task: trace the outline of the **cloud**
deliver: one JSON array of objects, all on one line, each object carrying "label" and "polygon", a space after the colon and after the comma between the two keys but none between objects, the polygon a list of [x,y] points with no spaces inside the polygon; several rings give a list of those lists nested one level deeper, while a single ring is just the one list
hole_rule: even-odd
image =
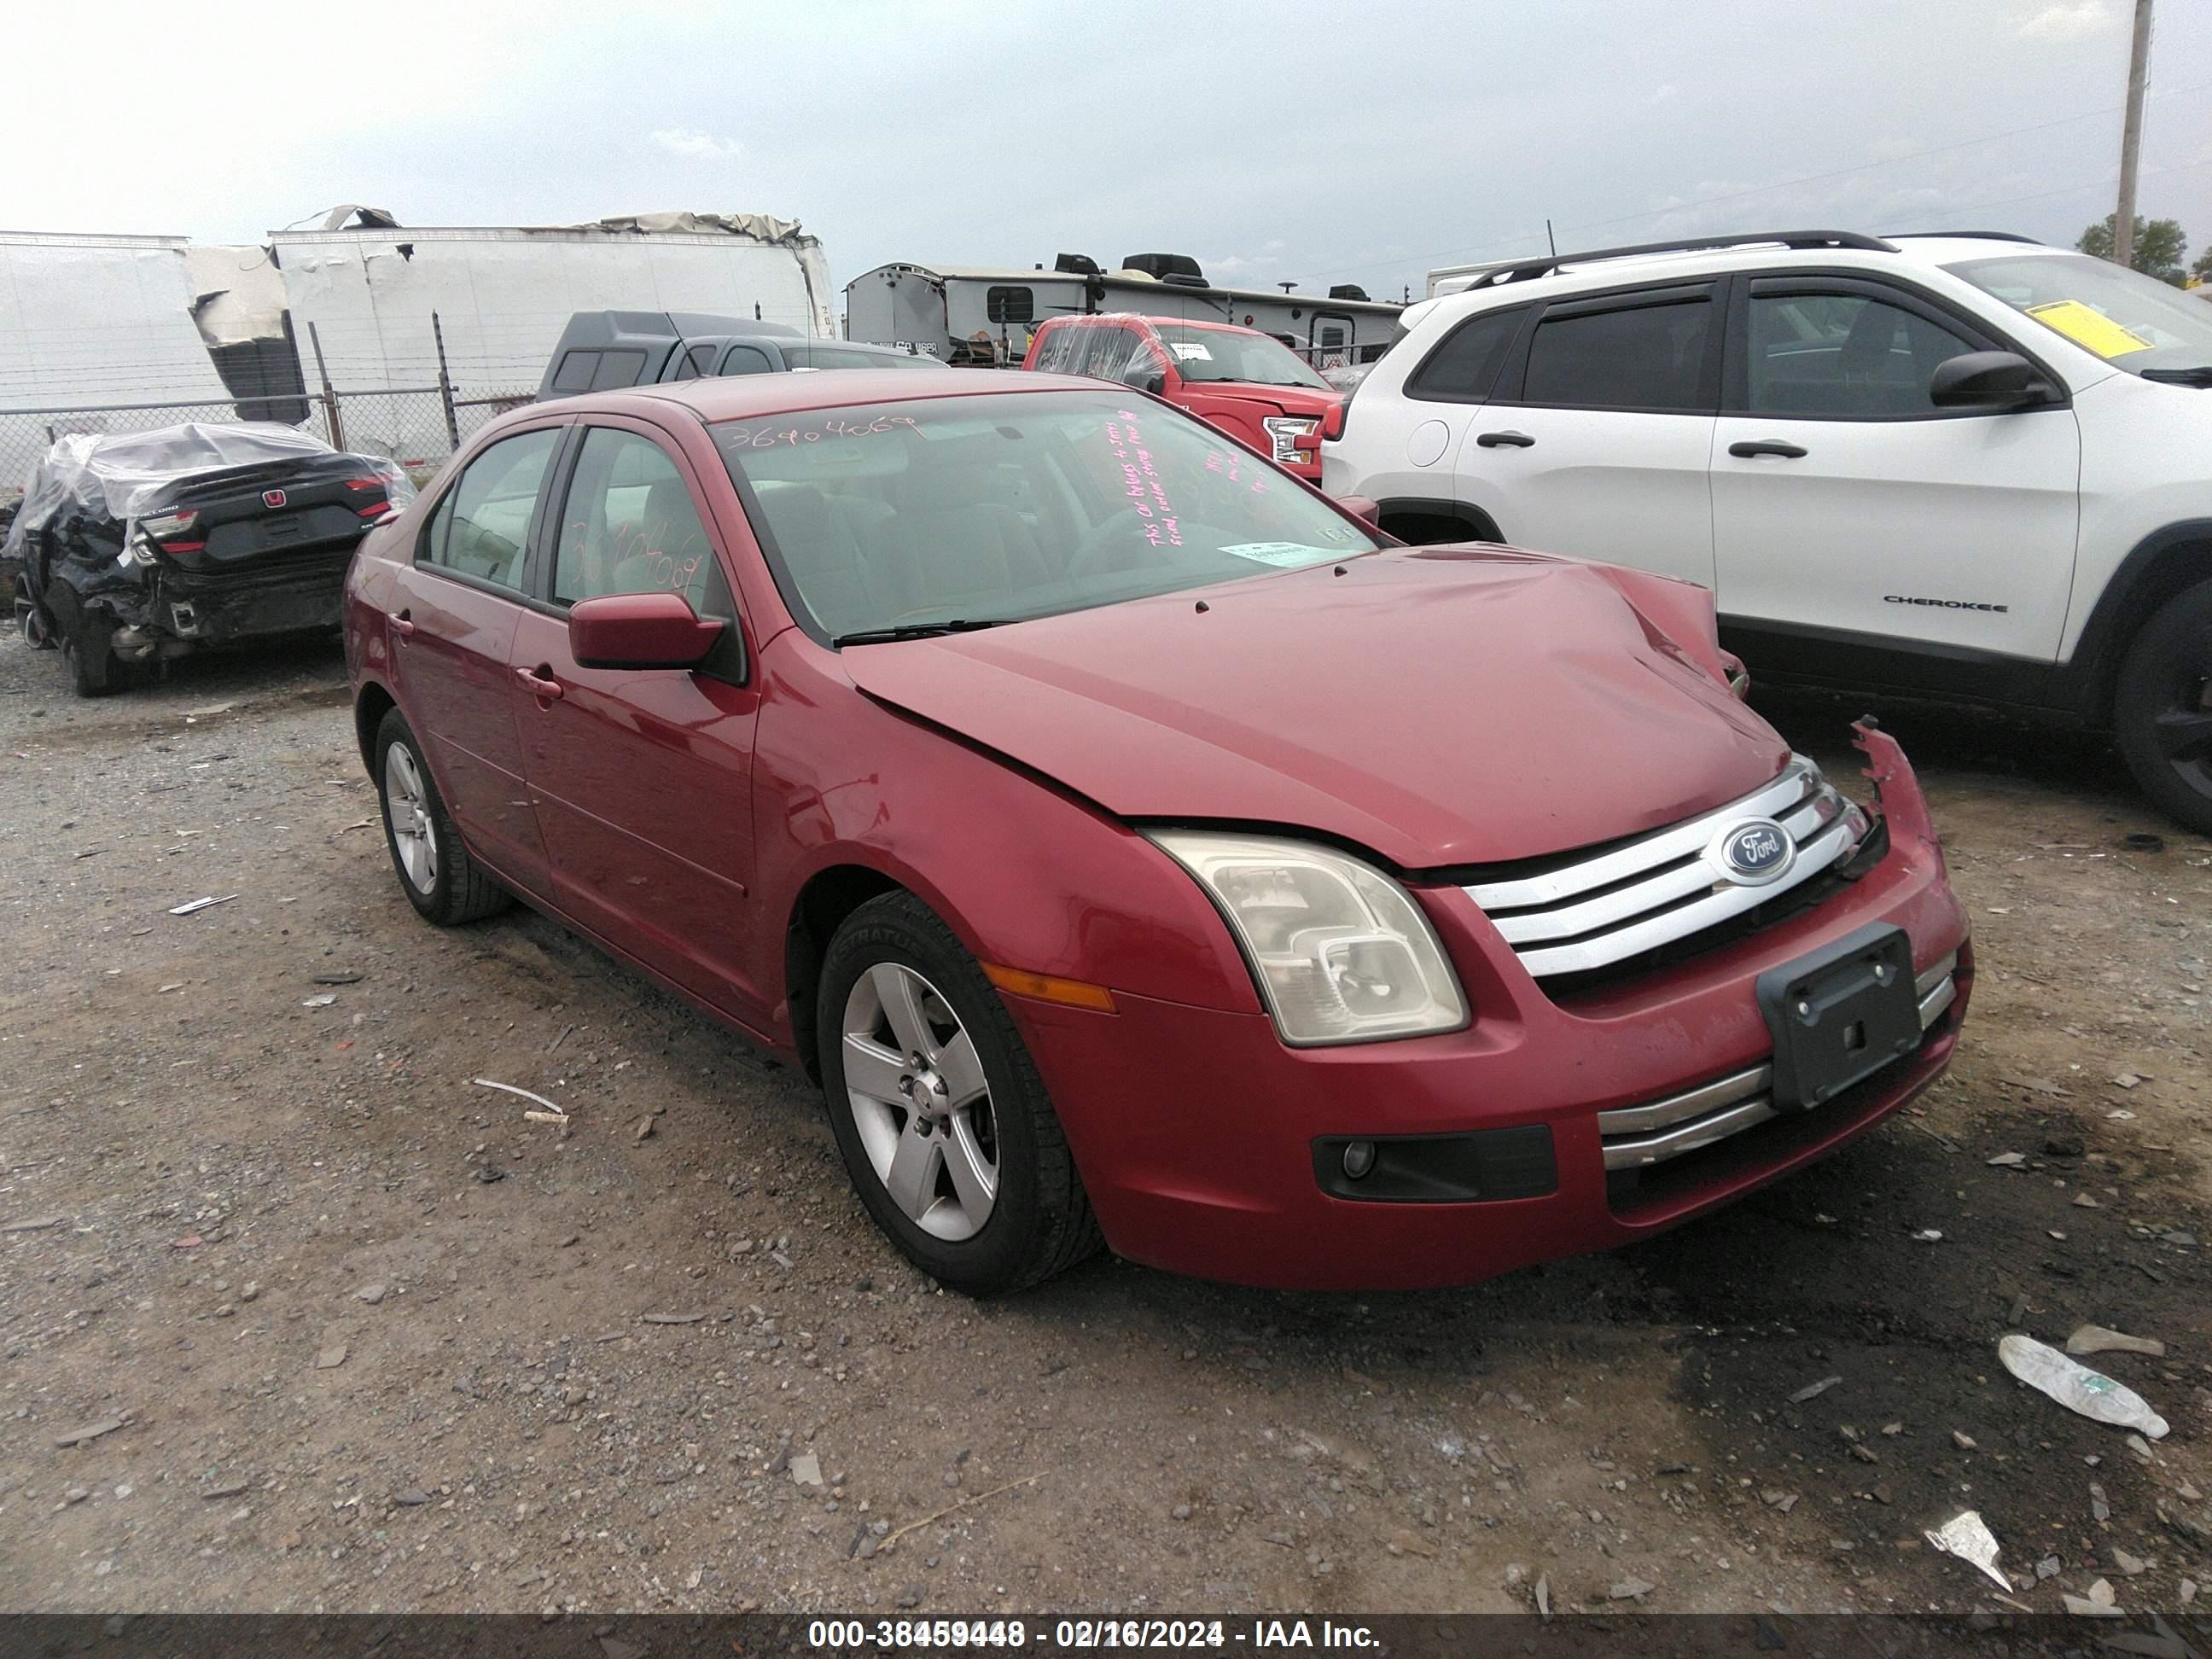
[{"label": "cloud", "polygon": [[2117,14],[2102,0],[2051,0],[2016,23],[2014,32],[2021,39],[2067,44],[2083,40],[2102,32],[2117,21]]},{"label": "cloud", "polygon": [[1650,94],[1647,102],[1651,106],[1656,106],[1676,100],[1680,95],[1680,88],[1675,83],[1668,82],[1656,87]]},{"label": "cloud", "polygon": [[719,137],[702,131],[686,128],[655,130],[650,136],[653,143],[672,154],[694,160],[737,160],[744,155],[744,146],[734,139]]}]

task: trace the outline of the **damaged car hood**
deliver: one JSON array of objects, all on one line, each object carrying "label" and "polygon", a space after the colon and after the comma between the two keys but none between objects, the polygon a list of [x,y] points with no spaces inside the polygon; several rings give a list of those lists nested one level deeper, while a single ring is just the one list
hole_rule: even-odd
[{"label": "damaged car hood", "polygon": [[1267,825],[1316,832],[1364,847],[1407,869],[1519,860],[1647,831],[1727,803],[1776,775],[1788,746],[1725,689],[1703,591],[1636,573],[1494,549],[1405,550],[972,633],[846,648],[840,665],[864,693],[1038,771],[1123,818]]}]

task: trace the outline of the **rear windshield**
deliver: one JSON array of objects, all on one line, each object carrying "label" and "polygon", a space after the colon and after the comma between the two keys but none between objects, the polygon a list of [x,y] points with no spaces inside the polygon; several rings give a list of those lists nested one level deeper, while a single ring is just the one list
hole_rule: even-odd
[{"label": "rear windshield", "polygon": [[1306,387],[1327,392],[1329,386],[1287,348],[1270,336],[1164,323],[1154,325],[1181,374],[1186,381],[1229,382]]},{"label": "rear windshield", "polygon": [[1106,391],[973,396],[828,409],[712,426],[717,445],[752,514],[792,612],[822,640],[904,624],[1018,621],[1343,559],[1380,545],[1356,522],[1218,430],[1152,401]]}]

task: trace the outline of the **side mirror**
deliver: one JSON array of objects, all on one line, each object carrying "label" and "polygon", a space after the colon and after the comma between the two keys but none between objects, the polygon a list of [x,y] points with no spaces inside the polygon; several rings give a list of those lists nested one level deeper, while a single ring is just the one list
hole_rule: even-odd
[{"label": "side mirror", "polygon": [[1155,366],[1141,364],[1131,368],[1124,377],[1126,383],[1140,391],[1153,396],[1163,395],[1167,380],[1164,372]]},{"label": "side mirror", "polygon": [[663,591],[606,596],[578,601],[570,610],[568,625],[570,653],[580,667],[601,669],[690,669],[701,663],[729,624],[720,620],[701,619],[682,593]]},{"label": "side mirror", "polygon": [[1380,503],[1370,498],[1356,495],[1346,495],[1334,498],[1338,507],[1375,528],[1379,529]]},{"label": "side mirror", "polygon": [[2033,365],[2016,353],[1984,350],[1954,356],[1938,365],[1929,378],[1929,392],[1931,403],[1938,408],[2017,409],[2037,405],[2051,400],[2051,388]]}]

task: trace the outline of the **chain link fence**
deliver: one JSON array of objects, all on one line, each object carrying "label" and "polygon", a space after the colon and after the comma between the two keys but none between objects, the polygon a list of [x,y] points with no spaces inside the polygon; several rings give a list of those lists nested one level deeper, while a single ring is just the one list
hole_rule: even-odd
[{"label": "chain link fence", "polygon": [[33,467],[58,438],[72,433],[130,434],[191,422],[228,423],[242,421],[273,421],[310,433],[337,448],[392,459],[420,483],[477,429],[499,414],[533,400],[536,387],[458,397],[444,387],[433,386],[246,398],[219,402],[129,403],[77,407],[0,410],[0,508],[19,498]]}]

